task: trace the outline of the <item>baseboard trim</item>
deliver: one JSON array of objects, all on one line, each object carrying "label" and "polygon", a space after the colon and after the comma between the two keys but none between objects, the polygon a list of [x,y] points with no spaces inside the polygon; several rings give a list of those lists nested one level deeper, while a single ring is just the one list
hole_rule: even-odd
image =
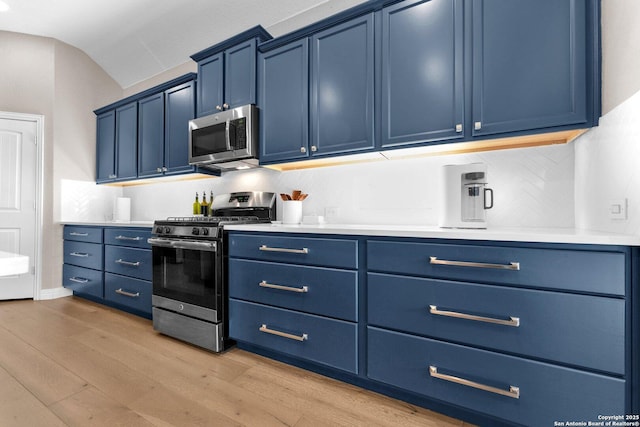
[{"label": "baseboard trim", "polygon": [[39,297],[39,300],[44,300],[55,299],[69,296],[73,295],[73,291],[62,287],[47,289],[41,289]]}]

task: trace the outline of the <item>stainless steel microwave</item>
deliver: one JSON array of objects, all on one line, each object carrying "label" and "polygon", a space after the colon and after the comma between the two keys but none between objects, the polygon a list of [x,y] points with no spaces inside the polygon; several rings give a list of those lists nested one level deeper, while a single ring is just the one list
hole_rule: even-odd
[{"label": "stainless steel microwave", "polygon": [[249,104],[195,119],[189,121],[189,163],[193,165],[222,170],[233,169],[238,169],[258,166],[258,110],[255,105]]}]

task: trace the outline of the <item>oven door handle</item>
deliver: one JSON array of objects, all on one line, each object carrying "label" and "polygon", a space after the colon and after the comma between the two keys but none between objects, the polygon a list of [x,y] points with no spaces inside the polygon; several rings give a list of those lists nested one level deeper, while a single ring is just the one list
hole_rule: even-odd
[{"label": "oven door handle", "polygon": [[149,238],[147,242],[153,246],[166,247],[170,248],[179,249],[201,250],[215,252],[217,251],[217,242],[213,241],[189,241],[175,240],[155,238]]}]

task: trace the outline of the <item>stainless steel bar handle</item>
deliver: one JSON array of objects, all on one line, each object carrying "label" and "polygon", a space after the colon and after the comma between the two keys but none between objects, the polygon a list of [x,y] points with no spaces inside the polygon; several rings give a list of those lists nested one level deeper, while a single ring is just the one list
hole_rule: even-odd
[{"label": "stainless steel bar handle", "polygon": [[139,241],[143,239],[143,238],[138,236],[134,237],[131,237],[119,235],[114,238],[117,240],[122,240],[135,241]]},{"label": "stainless steel bar handle", "polygon": [[306,341],[308,338],[308,334],[302,334],[301,336],[287,333],[275,330],[268,328],[266,324],[262,324],[259,330],[261,332],[275,335],[294,340],[299,341]]},{"label": "stainless steel bar handle", "polygon": [[123,295],[129,297],[136,298],[140,296],[140,292],[132,293],[125,291],[121,288],[115,290],[115,293]]},{"label": "stainless steel bar handle", "polygon": [[68,233],[72,236],[77,236],[86,237],[90,234],[88,233],[83,233],[73,232]]},{"label": "stainless steel bar handle", "polygon": [[439,310],[437,306],[433,305],[430,305],[430,314],[438,315],[457,318],[503,325],[507,326],[518,327],[520,326],[520,318],[511,316],[510,315],[509,320],[486,317],[468,314],[452,311],[443,310]]},{"label": "stainless steel bar handle", "polygon": [[265,245],[261,245],[258,249],[262,251],[275,252],[293,253],[298,254],[308,254],[310,249],[306,248],[299,249],[279,248],[269,247]]},{"label": "stainless steel bar handle", "polygon": [[119,264],[136,267],[140,266],[141,262],[133,262],[125,261],[121,259],[117,259],[115,262]]},{"label": "stainless steel bar handle", "polygon": [[69,255],[77,257],[87,257],[90,255],[87,253],[71,252]]},{"label": "stainless steel bar handle", "polygon": [[430,376],[436,378],[455,383],[501,395],[512,398],[519,399],[520,390],[519,387],[514,386],[510,386],[508,390],[506,390],[472,381],[458,377],[439,373],[436,366],[430,366],[429,369]]},{"label": "stainless steel bar handle", "polygon": [[442,260],[432,256],[430,258],[430,264],[444,265],[455,266],[467,267],[482,268],[492,269],[509,270],[516,271],[520,270],[520,262],[510,262],[510,264],[501,264],[483,263],[460,261],[446,260]]},{"label": "stainless steel bar handle", "polygon": [[89,280],[84,278],[70,277],[69,280],[73,282],[84,284],[89,282]]},{"label": "stainless steel bar handle", "polygon": [[263,280],[259,284],[260,287],[268,288],[287,291],[299,293],[304,293],[308,292],[308,286],[303,286],[299,288],[280,285],[274,284],[269,283]]}]

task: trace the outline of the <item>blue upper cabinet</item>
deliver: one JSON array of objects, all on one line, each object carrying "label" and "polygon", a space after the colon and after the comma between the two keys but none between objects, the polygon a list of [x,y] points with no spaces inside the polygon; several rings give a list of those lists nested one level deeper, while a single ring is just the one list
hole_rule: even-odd
[{"label": "blue upper cabinet", "polygon": [[256,39],[251,39],[225,51],[225,83],[224,102],[231,108],[243,105],[256,103]]},{"label": "blue upper cabinet", "polygon": [[147,177],[161,174],[164,160],[163,156],[164,136],[164,93],[159,93],[148,97],[139,101],[138,106],[138,177]]},{"label": "blue upper cabinet", "polygon": [[407,144],[463,138],[464,112],[464,21],[462,0],[415,0],[400,3],[382,10],[382,17],[381,118],[381,147],[392,147]]},{"label": "blue upper cabinet", "polygon": [[371,13],[320,32],[311,37],[311,70],[310,79],[311,155],[318,155],[344,153],[374,148],[374,14]]},{"label": "blue upper cabinet", "polygon": [[198,116],[204,116],[218,111],[215,107],[222,107],[224,96],[224,81],[223,77],[224,63],[224,53],[219,53],[203,60],[198,63],[198,84],[197,111]]},{"label": "blue upper cabinet", "polygon": [[587,33],[591,31],[587,24],[587,2],[583,0],[542,0],[528,1],[498,0],[474,0],[472,4],[473,22],[473,108],[472,117],[473,135],[486,135],[567,125],[590,126],[593,114],[588,101],[588,79],[594,60],[588,61]]},{"label": "blue upper cabinet", "polygon": [[116,175],[115,180],[119,181],[133,179],[137,177],[137,131],[138,127],[137,108],[137,102],[133,102],[116,109]]},{"label": "blue upper cabinet", "polygon": [[165,91],[165,95],[164,160],[163,172],[166,174],[171,174],[194,170],[193,166],[189,165],[188,150],[189,131],[188,122],[195,117],[195,81],[190,81]]},{"label": "blue upper cabinet", "polygon": [[309,128],[309,101],[308,39],[304,38],[290,43],[274,50],[259,54],[258,79],[259,94],[258,99],[258,104],[260,111],[260,162],[268,162],[306,158],[308,154]]},{"label": "blue upper cabinet", "polygon": [[101,183],[132,180],[179,173],[198,172],[208,173],[188,164],[188,122],[195,117],[195,73],[190,73],[94,111],[97,116],[97,145],[96,162],[97,174],[96,182]]},{"label": "blue upper cabinet", "polygon": [[256,26],[234,37],[195,54],[190,57],[198,63],[198,81],[197,116],[200,117],[226,109],[248,104],[256,104],[256,47],[259,42],[271,39],[270,35],[260,26]]},{"label": "blue upper cabinet", "polygon": [[139,112],[138,161],[138,177],[152,177],[195,170],[188,162],[188,123],[195,115],[195,106],[194,81],[188,82],[153,95],[139,101],[138,108]]},{"label": "blue upper cabinet", "polygon": [[111,110],[97,115],[97,139],[96,149],[97,155],[96,160],[96,180],[98,183],[111,181],[115,179],[115,110]]}]

